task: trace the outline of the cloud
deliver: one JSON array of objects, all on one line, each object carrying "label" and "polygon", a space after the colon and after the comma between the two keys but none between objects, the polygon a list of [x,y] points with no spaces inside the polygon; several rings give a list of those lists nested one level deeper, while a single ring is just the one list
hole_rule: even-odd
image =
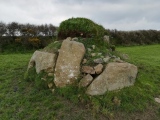
[{"label": "cloud", "polygon": [[0,21],[9,22],[15,21],[21,23],[26,23],[41,24],[50,23],[54,25],[58,26],[60,22],[71,17],[86,17],[104,26],[105,28],[110,29],[126,30],[151,29],[159,29],[160,27],[160,18],[159,14],[160,8],[159,9],[160,3],[160,1],[156,0],[140,0],[142,1],[136,0],[132,1],[126,0],[26,0],[1,0],[0,3]]}]

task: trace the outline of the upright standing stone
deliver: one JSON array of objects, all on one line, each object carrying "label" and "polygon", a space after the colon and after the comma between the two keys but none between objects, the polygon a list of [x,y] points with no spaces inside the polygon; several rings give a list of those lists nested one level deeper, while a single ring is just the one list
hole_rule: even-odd
[{"label": "upright standing stone", "polygon": [[59,51],[59,55],[57,61],[55,69],[55,77],[54,82],[57,87],[63,87],[67,85],[73,84],[76,80],[80,73],[80,64],[82,60],[85,53],[85,48],[83,44],[75,41],[70,41],[69,39],[65,39],[67,40],[64,40],[61,47]]},{"label": "upright standing stone", "polygon": [[106,42],[108,45],[110,43],[109,36],[105,35],[103,38],[104,42]]}]

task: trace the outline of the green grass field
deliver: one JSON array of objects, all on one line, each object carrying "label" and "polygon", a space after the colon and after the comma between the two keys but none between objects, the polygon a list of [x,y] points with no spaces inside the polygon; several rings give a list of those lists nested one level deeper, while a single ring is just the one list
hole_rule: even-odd
[{"label": "green grass field", "polygon": [[[76,101],[77,99],[70,100],[63,96],[64,95],[53,94],[50,90],[46,89],[41,90],[36,88],[34,82],[28,82],[24,80],[24,74],[27,68],[27,65],[32,54],[31,53],[25,54],[6,54],[0,55],[0,120],[92,120],[96,119],[101,120],[111,119],[120,120],[129,120],[133,119],[148,120],[156,120],[160,119],[160,104],[156,103],[154,100],[155,97],[160,97],[160,45],[152,45],[148,46],[122,47],[117,47],[117,51],[128,54],[130,59],[128,61],[138,66],[139,71],[138,76],[136,80],[135,86],[123,89],[119,91],[108,92],[103,96],[98,97],[94,97],[90,100],[93,104],[92,108],[86,103],[80,103]],[[120,106],[113,105],[111,99],[115,96],[122,101],[121,102]],[[99,108],[99,104],[101,104],[102,108]],[[99,110],[98,112],[95,110]]]}]

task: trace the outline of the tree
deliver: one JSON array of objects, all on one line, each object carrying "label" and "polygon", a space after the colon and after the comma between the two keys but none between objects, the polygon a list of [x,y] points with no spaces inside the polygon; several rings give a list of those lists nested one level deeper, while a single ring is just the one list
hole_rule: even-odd
[{"label": "tree", "polygon": [[49,36],[54,36],[55,31],[56,33],[57,28],[58,27],[56,27],[51,24],[49,24]]},{"label": "tree", "polygon": [[2,36],[6,33],[7,29],[6,28],[6,24],[2,22],[0,22],[0,36]]},{"label": "tree", "polygon": [[16,22],[11,22],[13,23],[10,23],[7,25],[8,33],[9,36],[13,36],[13,37],[17,36],[20,31],[19,26],[20,25]]}]

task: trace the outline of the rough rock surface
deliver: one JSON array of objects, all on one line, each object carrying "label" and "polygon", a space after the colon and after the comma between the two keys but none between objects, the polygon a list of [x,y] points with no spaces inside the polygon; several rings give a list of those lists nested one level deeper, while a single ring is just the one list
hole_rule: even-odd
[{"label": "rough rock surface", "polygon": [[85,48],[83,44],[75,41],[70,41],[70,39],[65,39],[67,40],[64,40],[61,47],[59,51],[59,55],[57,61],[55,69],[55,78],[54,82],[57,87],[63,87],[69,84],[73,84],[79,75],[80,73],[80,64],[82,60],[85,53]]},{"label": "rough rock surface", "polygon": [[87,48],[87,49],[90,53],[92,50],[91,48]]},{"label": "rough rock surface", "polygon": [[83,59],[82,65],[83,63],[84,65],[87,61],[87,59]]},{"label": "rough rock surface", "polygon": [[109,91],[114,90],[121,89],[121,88],[133,85],[135,81],[136,76],[138,71],[136,66],[129,63],[116,63],[112,62],[114,63],[109,63],[106,67],[104,71],[96,78],[95,79],[90,85],[87,89],[86,93],[90,95],[103,95],[108,89]]},{"label": "rough rock surface", "polygon": [[93,67],[89,66],[82,66],[82,72],[85,73],[91,74],[95,74],[95,71]]},{"label": "rough rock surface", "polygon": [[94,63],[103,63],[104,62],[102,58],[96,58],[98,59],[94,59]]},{"label": "rough rock surface", "polygon": [[79,86],[82,87],[86,87],[87,86],[92,82],[93,78],[90,74],[87,74],[87,75],[83,77],[80,81]]},{"label": "rough rock surface", "polygon": [[76,37],[72,38],[72,41],[77,41],[78,39],[79,38]]},{"label": "rough rock surface", "polygon": [[112,61],[120,63],[126,62],[124,61],[119,58],[114,58],[114,60]]},{"label": "rough rock surface", "polygon": [[94,45],[92,45],[92,49],[94,50],[96,46]]},{"label": "rough rock surface", "polygon": [[129,57],[127,54],[122,54],[121,57],[126,60],[130,58]]},{"label": "rough rock surface", "polygon": [[53,87],[53,83],[48,83],[48,87],[49,89]]},{"label": "rough rock surface", "polygon": [[105,63],[109,62],[110,58],[109,56],[105,56],[107,57],[103,58],[103,60]]},{"label": "rough rock surface", "polygon": [[53,77],[54,75],[54,73],[48,73],[49,78],[50,77]]},{"label": "rough rock surface", "polygon": [[103,66],[102,64],[98,64],[98,65],[94,67],[94,69],[96,73],[96,74],[100,74],[102,72]]},{"label": "rough rock surface", "polygon": [[91,53],[92,58],[93,57],[96,56],[96,53]]},{"label": "rough rock surface", "polygon": [[160,98],[155,98],[155,101],[158,103],[160,103]]},{"label": "rough rock surface", "polygon": [[53,72],[54,70],[56,58],[56,55],[52,53],[50,53],[39,51],[35,51],[30,60],[28,67],[28,69],[33,67],[35,66],[37,74],[38,72],[39,74],[41,70],[46,70],[46,72]]}]

